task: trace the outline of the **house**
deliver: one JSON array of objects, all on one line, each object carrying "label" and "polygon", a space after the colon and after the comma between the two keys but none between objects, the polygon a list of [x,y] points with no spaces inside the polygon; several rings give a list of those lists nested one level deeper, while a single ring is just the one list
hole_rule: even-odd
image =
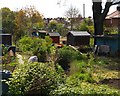
[{"label": "house", "polygon": [[56,32],[52,32],[54,33],[48,33],[50,37],[51,38],[53,43],[57,43],[58,45],[60,42],[60,34]]},{"label": "house", "polygon": [[116,11],[115,11],[112,13],[106,16],[105,21],[104,23],[106,27],[111,27],[118,28],[119,25],[120,27],[120,6],[118,6]]},{"label": "house", "polygon": [[90,41],[90,34],[86,31],[69,31],[69,33],[67,35],[67,45],[77,46],[84,45],[89,45]]},{"label": "house", "polygon": [[96,44],[97,46],[106,45],[110,47],[110,54],[113,56],[117,55],[115,56],[120,55],[120,34],[110,34],[108,35],[103,35],[95,36],[96,40]]}]

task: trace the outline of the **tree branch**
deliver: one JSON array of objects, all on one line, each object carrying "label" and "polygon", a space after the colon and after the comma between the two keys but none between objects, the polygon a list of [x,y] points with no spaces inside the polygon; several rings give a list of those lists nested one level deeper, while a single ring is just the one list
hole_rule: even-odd
[{"label": "tree branch", "polygon": [[105,8],[102,14],[103,16],[102,17],[103,21],[107,15],[108,11],[109,13],[109,9],[112,5],[112,2],[106,2]]},{"label": "tree branch", "polygon": [[120,0],[119,2],[116,2],[111,5],[113,5],[120,4]]}]

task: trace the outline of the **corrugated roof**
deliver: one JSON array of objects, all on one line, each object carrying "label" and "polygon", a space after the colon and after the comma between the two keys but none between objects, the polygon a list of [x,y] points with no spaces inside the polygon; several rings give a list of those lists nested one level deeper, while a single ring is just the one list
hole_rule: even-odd
[{"label": "corrugated roof", "polygon": [[74,35],[72,36],[90,36],[90,34],[86,31],[68,31],[72,34]]},{"label": "corrugated roof", "polygon": [[39,33],[47,33],[47,31],[43,30],[38,30]]},{"label": "corrugated roof", "polygon": [[10,34],[5,33],[7,34],[1,34],[0,32],[0,36],[7,35],[12,35]]},{"label": "corrugated roof", "polygon": [[52,32],[54,33],[49,33],[49,36],[60,36],[60,34],[56,32]]},{"label": "corrugated roof", "polygon": [[116,10],[118,11],[115,11],[112,13],[106,16],[106,19],[119,18],[120,18],[120,11]]}]

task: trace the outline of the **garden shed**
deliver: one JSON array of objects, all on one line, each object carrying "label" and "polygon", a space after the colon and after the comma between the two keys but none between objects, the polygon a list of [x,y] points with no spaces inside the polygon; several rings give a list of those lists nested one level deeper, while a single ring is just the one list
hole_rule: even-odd
[{"label": "garden shed", "polygon": [[60,41],[60,34],[57,32],[52,32],[54,33],[49,33],[50,38],[51,38],[53,43],[58,43],[59,45]]},{"label": "garden shed", "polygon": [[112,55],[116,55],[120,54],[120,34],[112,34],[108,35],[103,35],[95,36],[96,40],[96,45],[100,46],[101,45],[106,45],[110,46],[110,54]]},{"label": "garden shed", "polygon": [[69,33],[67,35],[67,45],[77,46],[84,45],[89,45],[90,43],[90,34],[86,31],[69,31]]},{"label": "garden shed", "polygon": [[0,37],[2,37],[2,42],[1,40],[0,44],[8,45],[12,45],[12,35],[10,34],[0,34]]},{"label": "garden shed", "polygon": [[48,31],[42,30],[35,30],[32,32],[32,36],[35,36],[40,37],[44,39],[45,37],[45,35],[46,37],[48,33],[46,32]]},{"label": "garden shed", "polygon": [[42,38],[46,38],[44,37],[48,35],[48,32],[44,30],[38,30],[38,35]]}]

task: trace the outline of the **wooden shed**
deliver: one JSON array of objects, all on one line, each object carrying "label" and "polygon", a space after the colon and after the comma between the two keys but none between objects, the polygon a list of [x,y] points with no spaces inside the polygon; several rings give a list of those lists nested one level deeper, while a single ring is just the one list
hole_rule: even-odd
[{"label": "wooden shed", "polygon": [[54,33],[49,33],[50,38],[51,38],[53,43],[55,43],[59,44],[60,42],[60,34],[56,32],[52,32]]},{"label": "wooden shed", "polygon": [[38,30],[38,35],[42,38],[44,39],[46,35],[47,37],[48,33],[48,32],[44,30]]},{"label": "wooden shed", "polygon": [[10,34],[0,34],[0,37],[2,37],[2,41],[0,41],[0,44],[4,44],[6,47],[6,45],[10,45],[11,47],[12,43],[12,35]]},{"label": "wooden shed", "polygon": [[47,37],[48,33],[48,32],[44,30],[35,30],[32,32],[32,36],[35,36],[40,37],[44,39],[46,35]]},{"label": "wooden shed", "polygon": [[103,35],[95,36],[96,40],[96,45],[100,46],[101,45],[106,45],[110,46],[110,54],[113,55],[117,55],[115,56],[120,55],[120,34],[111,34],[109,35]]},{"label": "wooden shed", "polygon": [[84,45],[89,45],[90,41],[90,34],[86,31],[69,31],[69,33],[67,35],[67,45],[77,46]]}]

